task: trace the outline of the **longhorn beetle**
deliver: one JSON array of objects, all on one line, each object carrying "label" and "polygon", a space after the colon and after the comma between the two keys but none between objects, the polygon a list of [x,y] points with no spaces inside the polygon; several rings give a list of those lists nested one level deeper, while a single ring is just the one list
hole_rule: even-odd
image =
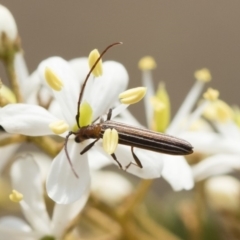
[{"label": "longhorn beetle", "polygon": [[[116,45],[123,43],[117,42],[110,45],[103,51],[90,70],[86,77],[81,89],[77,105],[77,110],[76,119],[77,125],[79,129],[76,132],[70,131],[66,137],[64,145],[65,152],[70,165],[73,172],[76,177],[78,176],[74,169],[69,156],[67,149],[67,145],[68,139],[71,135],[75,135],[75,142],[79,143],[85,140],[90,139],[96,139],[84,148],[80,154],[83,154],[89,150],[99,139],[103,137],[104,132],[108,129],[113,129],[117,130],[119,137],[119,144],[130,146],[132,155],[135,162],[130,162],[125,168],[126,171],[132,163],[140,168],[143,168],[141,162],[133,151],[134,147],[136,147],[156,152],[174,155],[187,155],[193,153],[193,148],[190,143],[184,140],[171,136],[157,132],[141,128],[139,128],[128,125],[111,120],[112,109],[109,110],[106,121],[100,121],[100,123],[95,123],[99,118],[95,119],[92,124],[87,126],[81,127],[79,122],[80,116],[79,110],[82,98],[86,84],[92,72],[102,57],[107,51],[110,48]],[[115,153],[111,154],[111,155],[121,169],[124,169],[120,163],[117,159]]]}]

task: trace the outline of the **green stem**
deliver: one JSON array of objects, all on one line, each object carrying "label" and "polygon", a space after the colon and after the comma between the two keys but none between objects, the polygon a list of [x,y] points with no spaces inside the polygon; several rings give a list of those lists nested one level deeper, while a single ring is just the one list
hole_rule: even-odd
[{"label": "green stem", "polygon": [[41,136],[43,137],[28,137],[28,139],[31,143],[32,142],[40,148],[51,157],[54,157],[59,153],[63,146],[62,143],[58,143],[54,140],[52,138],[45,136]]},{"label": "green stem", "polygon": [[138,186],[136,190],[125,203],[121,206],[119,208],[117,211],[118,216],[121,218],[125,218],[133,211],[134,207],[140,203],[142,201],[153,182],[152,178],[151,180],[142,180]]},{"label": "green stem", "polygon": [[0,140],[0,147],[6,146],[14,143],[22,143],[26,141],[26,136],[15,134],[17,135],[13,135],[9,137],[6,137]]},{"label": "green stem", "polygon": [[16,97],[18,103],[19,102],[23,102],[23,100],[22,96],[20,92],[19,84],[18,83],[16,74],[14,64],[14,60],[15,54],[5,59],[4,64],[5,62],[6,69],[11,86],[14,93]]},{"label": "green stem", "polygon": [[142,210],[140,214],[135,213],[134,216],[139,223],[142,227],[144,229],[151,234],[154,238],[155,239],[175,240],[182,240],[177,236],[175,235],[167,229],[162,226],[158,224],[145,212],[145,214]]}]

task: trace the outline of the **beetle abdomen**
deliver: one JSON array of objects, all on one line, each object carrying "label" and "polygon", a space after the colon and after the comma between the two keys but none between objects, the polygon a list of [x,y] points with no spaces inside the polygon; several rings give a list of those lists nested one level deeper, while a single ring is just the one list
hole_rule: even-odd
[{"label": "beetle abdomen", "polygon": [[169,154],[174,155],[185,155],[193,153],[193,148],[190,143],[184,140],[175,137],[160,133],[145,129],[135,127],[112,121],[107,121],[102,124],[101,136],[107,128],[113,128],[117,130],[119,135],[119,144],[137,147],[152,151]]}]

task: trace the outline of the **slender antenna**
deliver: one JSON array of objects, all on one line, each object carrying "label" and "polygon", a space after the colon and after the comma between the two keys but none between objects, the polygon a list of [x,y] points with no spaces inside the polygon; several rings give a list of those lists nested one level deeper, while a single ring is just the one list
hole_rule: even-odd
[{"label": "slender antenna", "polygon": [[114,43],[108,46],[101,54],[92,67],[87,75],[85,80],[82,86],[82,87],[79,97],[77,107],[76,121],[79,128],[80,128],[80,124],[79,121],[80,115],[79,111],[80,105],[84,91],[85,87],[90,75],[100,60],[103,56],[108,50],[109,49],[116,45],[122,44],[122,42],[116,42],[118,43]]},{"label": "slender antenna", "polygon": [[79,177],[75,170],[74,169],[73,165],[69,156],[67,149],[67,145],[69,137],[73,134],[75,133],[70,131],[66,137],[65,139],[64,146],[65,153],[67,157],[69,163],[72,171],[73,173],[76,177],[76,178],[80,178]]}]

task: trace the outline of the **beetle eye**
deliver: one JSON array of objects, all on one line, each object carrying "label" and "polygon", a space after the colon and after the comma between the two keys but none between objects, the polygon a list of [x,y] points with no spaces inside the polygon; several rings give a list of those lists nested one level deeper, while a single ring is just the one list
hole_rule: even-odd
[{"label": "beetle eye", "polygon": [[80,143],[81,142],[81,138],[80,140],[79,136],[76,136],[75,138],[75,142],[78,143]]}]

